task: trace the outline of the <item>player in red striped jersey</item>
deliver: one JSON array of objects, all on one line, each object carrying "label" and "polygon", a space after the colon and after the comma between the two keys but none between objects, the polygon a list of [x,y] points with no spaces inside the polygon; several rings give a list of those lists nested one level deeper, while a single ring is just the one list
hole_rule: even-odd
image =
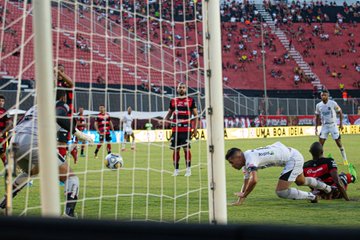
[{"label": "player in red striped jersey", "polygon": [[[76,125],[79,131],[83,131],[85,130],[87,126],[86,119],[83,114],[84,110],[81,106],[79,109],[78,116],[76,118],[77,123]],[[84,142],[81,146],[81,150],[80,155],[81,157],[85,157],[84,151],[85,147]],[[78,142],[76,138],[76,143]]]},{"label": "player in red striped jersey", "polygon": [[7,110],[4,108],[5,102],[5,97],[2,95],[0,95],[0,156],[2,161],[5,166],[6,162],[6,150],[7,142],[6,135],[8,131],[12,128],[12,121],[8,114]]},{"label": "player in red striped jersey", "polygon": [[107,149],[109,155],[111,152],[111,146],[110,141],[111,143],[111,139],[110,128],[114,133],[114,128],[110,116],[106,111],[106,109],[104,105],[100,105],[99,108],[99,113],[96,118],[94,124],[96,130],[100,136],[100,144],[98,144],[94,154],[96,159],[99,150],[101,147],[104,140],[107,142]]},{"label": "player in red striped jersey", "polygon": [[309,151],[312,155],[313,159],[304,163],[303,170],[305,177],[312,177],[320,180],[328,185],[332,186],[333,191],[328,194],[322,191],[316,190],[322,198],[328,199],[339,198],[344,198],[347,202],[349,199],[346,191],[348,184],[352,183],[356,180],[355,176],[354,176],[349,173],[346,174],[342,172],[343,173],[338,174],[337,164],[334,159],[330,158],[325,158],[323,155],[323,145],[319,142],[314,142],[311,146]]},{"label": "player in red striped jersey", "polygon": [[[197,130],[198,122],[198,113],[196,105],[194,99],[186,95],[187,91],[187,86],[183,83],[179,83],[177,90],[179,96],[175,98],[171,99],[168,112],[165,118],[165,124],[172,116],[172,126],[171,149],[173,150],[173,154],[174,172],[173,176],[177,176],[179,172],[180,148],[182,147],[184,151],[186,164],[186,171],[185,176],[191,176],[191,160],[190,141],[193,134],[196,134]],[[193,115],[195,122],[193,132],[191,129],[191,116]]]},{"label": "player in red striped jersey", "polygon": [[[69,109],[68,116],[72,116],[73,112],[74,112],[73,103],[73,94],[74,88],[75,86],[73,81],[65,72],[65,66],[62,64],[58,64],[57,68],[55,69],[55,73],[57,77],[57,81],[56,84],[60,89],[65,90],[66,94],[66,103],[69,107]],[[63,157],[65,157],[67,152],[67,143],[70,139],[70,134],[66,131],[64,129],[60,129],[57,134],[58,142],[59,146],[58,148],[59,154]],[[75,164],[77,161],[77,149],[74,145],[71,151],[71,155],[73,156]]]}]

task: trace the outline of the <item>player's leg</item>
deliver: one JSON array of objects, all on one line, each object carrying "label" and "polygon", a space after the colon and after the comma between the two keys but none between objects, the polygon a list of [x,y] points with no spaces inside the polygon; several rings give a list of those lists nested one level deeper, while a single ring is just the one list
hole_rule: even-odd
[{"label": "player's leg", "polygon": [[94,154],[95,159],[96,158],[98,158],[98,153],[104,141],[104,135],[100,134],[99,139],[99,145],[98,143],[95,151]]},{"label": "player's leg", "polygon": [[110,134],[108,134],[106,135],[107,149],[107,153],[110,154],[111,152],[111,141],[112,139]]},{"label": "player's leg", "polygon": [[335,141],[340,151],[341,155],[343,159],[344,165],[348,165],[348,163],[346,153],[341,141],[341,136],[339,131],[337,127],[338,126],[334,126],[334,127],[331,133],[332,137]]},{"label": "player's leg", "polygon": [[328,185],[323,182],[316,179],[317,178],[309,177],[305,177],[303,173],[296,178],[295,183],[299,186],[308,186],[314,189],[316,189],[324,191],[326,193],[330,193],[331,191],[331,186]]},{"label": "player's leg", "polygon": [[126,142],[128,142],[129,135],[128,135],[126,131],[124,133],[124,142],[123,140],[121,151],[125,151]]},{"label": "player's leg", "polygon": [[2,138],[0,138],[0,157],[2,161],[4,166],[6,165],[6,139]]},{"label": "player's leg", "polygon": [[325,142],[327,139],[329,133],[329,129],[328,126],[324,125],[323,125],[321,129],[321,131],[319,135],[319,140],[320,144],[324,146]]},{"label": "player's leg", "polygon": [[131,134],[132,141],[131,144],[131,149],[134,150],[135,148],[135,136],[133,132]]},{"label": "player's leg", "polygon": [[281,198],[291,199],[298,200],[316,200],[316,196],[310,192],[301,191],[295,188],[290,188],[291,184],[297,179],[299,175],[301,175],[303,171],[302,166],[303,168],[304,158],[296,149],[292,149],[290,154],[291,154],[289,159],[286,164],[280,176],[276,189],[276,194]]},{"label": "player's leg", "polygon": [[78,198],[79,190],[79,178],[74,174],[69,166],[65,160],[65,159],[58,155],[59,171],[59,181],[64,182],[65,188],[64,190],[66,195],[65,214],[66,216],[71,217],[75,217],[75,209]]},{"label": "player's leg", "polygon": [[180,152],[180,148],[178,144],[178,133],[174,132],[172,133],[170,149],[174,150],[173,151],[173,159],[174,171],[173,176],[178,176],[179,172],[179,168]]},{"label": "player's leg", "polygon": [[191,153],[190,136],[190,132],[186,133],[181,133],[183,134],[182,139],[181,145],[184,145],[183,149],[184,151],[186,167],[186,171],[185,176],[189,177],[190,175],[191,177]]}]

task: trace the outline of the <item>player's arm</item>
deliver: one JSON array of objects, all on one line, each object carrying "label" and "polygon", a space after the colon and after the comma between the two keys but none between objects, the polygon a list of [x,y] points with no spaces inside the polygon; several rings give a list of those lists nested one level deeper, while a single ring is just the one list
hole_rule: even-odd
[{"label": "player's arm", "polygon": [[97,118],[96,117],[94,124],[95,130],[98,131],[96,132],[100,134],[100,131],[99,131]]},{"label": "player's arm", "polygon": [[113,132],[114,132],[114,128],[113,124],[111,120],[109,120],[110,127]]},{"label": "player's arm", "polygon": [[57,73],[58,71],[58,75],[62,77],[62,79],[66,84],[69,88],[73,88],[74,86],[74,84],[72,80],[65,72],[61,71],[58,70]]},{"label": "player's arm", "polygon": [[195,123],[193,131],[193,134],[196,134],[198,125],[199,118],[198,117],[198,112],[197,108],[195,108],[192,110],[193,114],[193,115],[195,119]]},{"label": "player's arm", "polygon": [[346,201],[347,201],[351,200],[349,199],[346,191],[342,182],[339,177],[337,170],[334,170],[330,172],[331,177],[332,175],[333,180],[335,183],[337,187],[341,193],[343,197]]},{"label": "player's arm", "polygon": [[317,136],[318,130],[318,126],[321,120],[320,117],[320,112],[319,107],[320,106],[316,105],[315,114],[315,133]]},{"label": "player's arm", "polygon": [[343,114],[341,109],[338,105],[338,108],[336,110],[339,115],[339,121],[340,119],[339,127],[341,131],[343,128]]},{"label": "player's arm", "polygon": [[252,192],[256,185],[258,181],[257,172],[256,170],[251,170],[250,174],[249,172],[248,175],[248,176],[244,178],[244,183],[242,187],[241,192],[237,193],[234,194],[239,197],[237,201],[231,205],[241,205],[245,200],[248,195]]}]

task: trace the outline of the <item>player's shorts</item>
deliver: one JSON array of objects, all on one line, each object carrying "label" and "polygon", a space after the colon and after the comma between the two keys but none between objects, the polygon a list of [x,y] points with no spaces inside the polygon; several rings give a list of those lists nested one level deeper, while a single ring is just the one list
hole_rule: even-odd
[{"label": "player's shorts", "polygon": [[128,135],[129,136],[133,134],[133,129],[131,128],[126,128],[124,132],[124,135]]},{"label": "player's shorts", "polygon": [[99,142],[104,142],[104,138],[106,142],[111,142],[112,139],[110,134],[104,134],[106,135],[102,134],[101,133],[99,140],[101,141]]},{"label": "player's shorts", "polygon": [[191,133],[190,131],[188,132],[173,132],[171,138],[171,142],[170,149],[177,149],[183,147],[191,148],[190,142],[191,138]]},{"label": "player's shorts", "polygon": [[5,138],[0,138],[0,154],[6,153],[6,149],[7,145],[6,140]]},{"label": "player's shorts", "polygon": [[336,124],[335,123],[333,124],[326,124],[322,125],[321,131],[319,137],[322,139],[327,139],[328,135],[331,134],[333,139],[335,140],[340,138],[340,133],[338,128]]},{"label": "player's shorts", "polygon": [[67,143],[68,141],[68,132],[62,131],[58,131],[57,134],[57,141],[63,143]]},{"label": "player's shorts", "polygon": [[[38,145],[37,141],[34,141],[33,136],[34,135],[29,134],[17,133],[11,141],[14,153],[14,159],[18,166],[25,172],[30,174],[31,169],[35,168],[33,167],[38,167],[39,163],[39,158]],[[66,162],[64,158],[59,154],[58,155],[57,161],[59,166],[63,165]]]},{"label": "player's shorts", "polygon": [[290,149],[290,155],[289,159],[286,164],[281,174],[280,175],[280,179],[285,181],[294,182],[299,175],[303,172],[303,169],[304,159],[302,155],[298,150],[291,148]]}]

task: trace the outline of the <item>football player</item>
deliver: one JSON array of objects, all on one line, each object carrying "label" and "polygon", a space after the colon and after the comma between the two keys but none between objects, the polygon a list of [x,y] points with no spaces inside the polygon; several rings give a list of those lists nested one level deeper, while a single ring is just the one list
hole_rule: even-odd
[{"label": "football player", "polygon": [[258,179],[257,171],[260,169],[275,166],[279,166],[284,167],[280,175],[276,189],[277,196],[281,198],[299,200],[309,200],[312,202],[317,202],[317,196],[310,192],[303,191],[290,187],[294,181],[299,186],[308,186],[325,191],[327,193],[331,192],[331,187],[320,181],[314,178],[304,176],[303,171],[304,158],[298,150],[286,146],[279,142],[276,142],[275,144],[243,152],[237,148],[232,148],[227,151],[226,159],[235,169],[239,170],[243,168],[245,174],[243,187],[240,192],[234,194],[239,198],[231,205],[241,205],[256,186]]},{"label": "football player", "polygon": [[305,177],[313,177],[318,179],[322,181],[328,185],[332,186],[333,190],[330,194],[325,193],[325,192],[320,190],[319,193],[321,197],[326,199],[339,198],[343,198],[347,201],[350,201],[346,191],[348,184],[352,183],[356,180],[355,176],[354,176],[349,173],[346,174],[342,172],[343,173],[338,174],[337,167],[335,160],[331,158],[325,158],[323,155],[323,146],[318,142],[314,142],[311,146],[309,151],[312,155],[312,160],[305,162],[303,168]]}]

